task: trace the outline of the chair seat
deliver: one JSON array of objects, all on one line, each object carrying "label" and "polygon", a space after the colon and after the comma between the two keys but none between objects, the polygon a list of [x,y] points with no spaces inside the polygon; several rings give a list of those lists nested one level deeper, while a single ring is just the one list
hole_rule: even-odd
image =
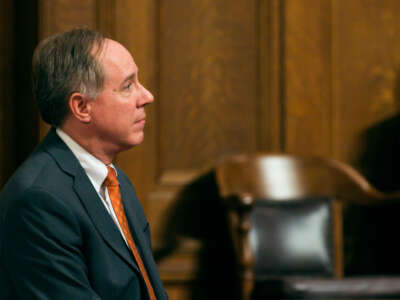
[{"label": "chair seat", "polygon": [[341,279],[325,278],[287,277],[256,280],[252,299],[335,299],[386,298],[400,298],[400,277],[388,276],[365,276],[361,277],[350,277]]}]

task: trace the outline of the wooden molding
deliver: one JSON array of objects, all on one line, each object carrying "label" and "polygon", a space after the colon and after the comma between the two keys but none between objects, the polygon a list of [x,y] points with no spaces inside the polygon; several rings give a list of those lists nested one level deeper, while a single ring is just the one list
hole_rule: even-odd
[{"label": "wooden molding", "polygon": [[261,0],[257,2],[259,6],[258,15],[258,48],[259,64],[258,62],[259,84],[259,104],[260,108],[259,117],[259,126],[258,130],[259,136],[259,151],[283,151],[285,146],[284,141],[284,93],[284,74],[283,63],[284,57],[283,14],[284,0]]}]

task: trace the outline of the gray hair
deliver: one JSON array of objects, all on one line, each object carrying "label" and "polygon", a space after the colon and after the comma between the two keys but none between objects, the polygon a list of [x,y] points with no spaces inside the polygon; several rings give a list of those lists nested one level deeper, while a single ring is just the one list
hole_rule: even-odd
[{"label": "gray hair", "polygon": [[74,29],[74,30],[52,36],[42,41],[35,50],[33,57],[33,89],[39,111],[44,121],[53,126],[60,126],[65,119],[68,113],[68,99],[75,91],[83,94],[89,98],[96,98],[97,94],[102,90],[104,83],[104,74],[103,69],[100,63],[97,59],[97,56],[101,51],[104,44],[105,38],[102,34],[94,30],[86,29]]}]

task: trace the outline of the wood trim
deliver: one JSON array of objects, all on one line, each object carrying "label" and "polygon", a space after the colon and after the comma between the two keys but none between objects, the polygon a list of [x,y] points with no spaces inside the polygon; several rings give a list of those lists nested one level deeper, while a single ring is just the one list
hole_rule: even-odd
[{"label": "wood trim", "polygon": [[333,93],[333,70],[335,66],[333,59],[333,50],[334,52],[333,37],[334,32],[333,27],[333,13],[334,1],[330,0],[329,2],[330,16],[329,25],[330,29],[329,33],[330,35],[329,40],[330,44],[329,51],[330,51],[328,65],[329,63],[329,73],[328,77],[329,83],[328,89],[329,88],[327,103],[327,108],[328,112],[326,114],[329,120],[327,122],[327,128],[328,126],[327,132],[329,135],[328,141],[327,139],[328,147],[327,145],[328,153],[325,155],[332,157],[333,151],[333,124],[334,116]]},{"label": "wood trim", "polygon": [[337,201],[333,201],[332,205],[333,237],[334,261],[334,276],[337,278],[342,278],[344,275],[344,248],[343,241],[344,243],[343,236],[343,222],[342,224],[343,216],[343,205]]},{"label": "wood trim", "polygon": [[339,127],[338,126],[338,122],[339,120],[337,112],[338,112],[337,101],[335,101],[337,98],[337,89],[339,81],[337,75],[337,67],[336,69],[337,61],[337,35],[336,33],[338,20],[337,17],[337,4],[335,0],[331,0],[331,81],[330,104],[330,122],[331,126],[330,131],[331,136],[330,141],[330,156],[336,159],[339,159],[339,155],[336,150],[338,145],[337,136],[335,133]]},{"label": "wood trim", "polygon": [[284,151],[284,88],[284,74],[283,61],[284,57],[283,18],[283,12],[284,0],[259,0],[259,24],[259,86],[260,115],[259,132],[259,150],[280,151]]},{"label": "wood trim", "polygon": [[168,170],[162,173],[160,177],[160,181],[158,183],[160,187],[167,186],[173,186],[182,187],[187,184],[188,184],[206,172],[202,169],[191,169],[181,170],[177,169],[179,170]]}]

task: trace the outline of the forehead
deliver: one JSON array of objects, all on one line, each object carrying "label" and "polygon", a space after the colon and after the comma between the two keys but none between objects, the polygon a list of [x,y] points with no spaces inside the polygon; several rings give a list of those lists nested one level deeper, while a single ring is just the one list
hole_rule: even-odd
[{"label": "forehead", "polygon": [[99,61],[102,65],[105,73],[106,80],[124,80],[128,76],[132,75],[133,73],[137,73],[137,67],[132,56],[126,48],[119,43],[110,39],[106,39],[103,48],[98,57]]}]

